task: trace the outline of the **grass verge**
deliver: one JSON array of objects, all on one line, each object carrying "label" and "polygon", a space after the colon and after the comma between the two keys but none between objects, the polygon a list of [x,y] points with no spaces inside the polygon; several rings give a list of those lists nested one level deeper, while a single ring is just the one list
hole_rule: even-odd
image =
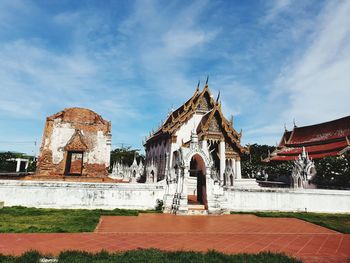
[{"label": "grass verge", "polygon": [[[262,252],[258,254],[241,254],[229,255],[214,251],[208,251],[207,253],[178,251],[176,252],[167,252],[155,249],[149,249],[143,250],[133,250],[121,253],[114,253],[102,252],[95,254],[78,251],[71,251],[61,252],[56,262],[63,263],[79,263],[94,262],[103,263],[111,262],[115,263],[120,262],[150,262],[154,263],[159,262],[204,262],[242,262],[281,263],[296,263],[301,261],[297,259],[289,257],[284,254],[278,253]],[[0,262],[5,263],[23,262],[30,263],[35,263],[40,262],[40,259],[44,257],[35,251],[30,251],[18,257],[0,255]]]},{"label": "grass verge", "polygon": [[32,233],[36,232],[47,233],[56,233],[67,232],[71,233],[82,232],[92,232],[96,228],[101,215],[128,216],[137,216],[140,212],[136,210],[117,209],[111,210],[98,210],[76,209],[49,209],[29,208],[16,206],[14,207],[5,207],[0,210],[0,232],[5,233]]},{"label": "grass verge", "polygon": [[231,212],[231,214],[253,214],[260,217],[269,217],[292,218],[296,218],[312,223],[346,234],[350,234],[350,214],[336,214],[320,213],[298,212]]}]

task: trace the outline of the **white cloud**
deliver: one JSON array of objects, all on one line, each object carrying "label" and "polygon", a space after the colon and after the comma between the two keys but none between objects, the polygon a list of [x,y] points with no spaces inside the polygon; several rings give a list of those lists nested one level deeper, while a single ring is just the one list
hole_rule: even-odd
[{"label": "white cloud", "polygon": [[314,33],[314,37],[311,43],[300,58],[295,58],[295,61],[285,68],[276,82],[277,87],[287,92],[282,95],[286,96],[287,102],[281,117],[289,120],[295,117],[300,126],[329,120],[350,114],[350,107],[348,101],[350,94],[350,90],[349,86],[350,80],[350,15],[350,2],[346,1],[332,2],[327,5],[318,19],[315,23],[316,28]]},{"label": "white cloud", "polygon": [[[101,63],[81,53],[63,54],[56,53],[49,50],[38,41],[33,42],[22,40],[4,44],[0,47],[0,78],[2,95],[0,98],[0,107],[2,114],[9,114],[15,117],[23,117],[35,119],[43,119],[50,109],[54,108],[59,110],[64,107],[75,106],[89,107],[93,109],[99,109],[112,115],[116,118],[133,117],[137,115],[132,107],[131,98],[127,95],[127,91],[119,91],[114,101],[114,106],[104,98],[107,94],[109,88],[105,86],[104,80],[100,76],[105,68]],[[99,88],[105,88],[103,92],[99,93]],[[132,95],[135,100],[138,93],[135,93]],[[130,113],[128,116],[126,112]]]},{"label": "white cloud", "polygon": [[196,1],[189,5],[181,6],[176,7],[176,3],[168,3],[165,5],[155,1],[138,1],[134,7],[133,11],[128,17],[118,28],[119,32],[125,35],[128,42],[128,46],[126,52],[133,55],[133,65],[145,80],[145,84],[149,86],[151,92],[153,92],[162,97],[169,103],[187,98],[195,88],[197,78],[188,77],[188,72],[192,70],[190,60],[201,55],[200,49],[210,42],[214,40],[217,34],[216,30],[204,29],[199,23],[200,15],[207,6],[207,1]]},{"label": "white cloud", "polygon": [[292,3],[292,1],[290,0],[274,0],[267,10],[266,14],[262,18],[262,22],[264,23],[268,23],[272,21],[284,12]]},{"label": "white cloud", "polygon": [[[330,2],[315,20],[319,7],[309,10],[311,4],[282,0],[270,2],[262,18],[244,19],[238,14],[232,14],[219,4],[206,1],[196,1],[184,5],[178,2],[137,1],[131,11],[116,18],[103,9],[85,7],[74,10],[68,10],[50,17],[32,3],[30,12],[25,11],[25,2],[8,2],[6,12],[0,11],[0,21],[17,24],[34,20],[30,16],[42,16],[34,24],[45,21],[50,29],[58,29],[59,39],[43,30],[42,34],[0,41],[0,87],[2,94],[0,101],[1,114],[15,116],[22,114],[29,118],[43,119],[53,109],[59,110],[68,106],[81,106],[91,108],[113,120],[128,120],[117,125],[130,125],[135,120],[144,119],[139,135],[164,116],[173,103],[175,108],[193,94],[199,77],[202,81],[210,74],[209,84],[215,96],[220,89],[225,116],[236,115],[238,128],[244,129],[244,138],[251,142],[274,143],[283,131],[283,123],[290,124],[295,116],[298,126],[339,117],[348,113],[350,59],[349,34],[349,2]],[[9,9],[28,17],[15,20]],[[280,64],[286,64],[276,77]],[[61,43],[48,43],[57,40]],[[116,134],[123,134],[122,130]]]},{"label": "white cloud", "polygon": [[[292,43],[296,41],[291,53],[286,53],[284,60],[284,65],[277,76],[270,81],[270,87],[265,89],[266,94],[261,88],[259,102],[243,114],[248,117],[244,124],[245,135],[244,142],[256,142],[273,144],[280,139],[283,132],[283,127],[285,123],[288,129],[292,129],[294,118],[298,126],[309,125],[334,119],[349,115],[350,111],[348,100],[350,93],[349,85],[350,81],[350,33],[350,1],[334,1],[324,4],[318,14],[305,18],[306,7],[301,7],[297,10],[291,11],[287,4],[282,12],[294,12],[293,20],[288,22],[282,17],[284,27],[280,28],[278,32],[283,39]],[[280,19],[276,16],[273,23],[281,23]],[[297,32],[288,37],[287,32]],[[282,48],[277,45],[270,48]],[[257,109],[252,117],[253,109]],[[268,40],[267,45],[272,43]]]}]

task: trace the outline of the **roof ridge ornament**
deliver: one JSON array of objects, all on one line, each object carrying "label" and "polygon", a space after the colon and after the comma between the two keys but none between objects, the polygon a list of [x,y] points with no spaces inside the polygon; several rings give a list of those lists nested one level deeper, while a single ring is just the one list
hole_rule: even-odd
[{"label": "roof ridge ornament", "polygon": [[137,164],[136,155],[136,150],[134,153],[134,157],[133,161],[132,166],[137,165],[139,164]]},{"label": "roof ridge ornament", "polygon": [[219,102],[220,94],[220,90],[219,89],[218,95],[216,101],[217,105]]},{"label": "roof ridge ornament", "polygon": [[294,128],[297,128],[296,122],[294,117],[293,119],[293,122]]},{"label": "roof ridge ornament", "polygon": [[206,87],[207,85],[208,87],[209,75],[207,75],[206,83]]},{"label": "roof ridge ornament", "polygon": [[302,157],[307,157],[306,150],[305,152],[305,148],[303,145],[302,150]]},{"label": "roof ridge ornament", "polygon": [[200,82],[200,80],[198,80],[198,82],[197,86],[196,91],[199,92]]}]

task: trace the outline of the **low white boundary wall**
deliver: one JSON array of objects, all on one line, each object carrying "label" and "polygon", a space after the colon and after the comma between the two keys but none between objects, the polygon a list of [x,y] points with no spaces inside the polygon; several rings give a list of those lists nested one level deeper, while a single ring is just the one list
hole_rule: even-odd
[{"label": "low white boundary wall", "polygon": [[143,184],[103,183],[68,182],[48,181],[32,181],[0,180],[0,201],[4,201],[6,206],[21,206],[43,208],[62,208],[85,209],[112,209],[116,208],[135,209],[155,209],[157,199],[163,199],[164,193],[164,185],[160,184]]},{"label": "low white boundary wall", "polygon": [[[30,207],[47,208],[100,209],[112,209],[116,208],[135,209],[155,209],[157,199],[163,200],[165,192],[165,187],[164,182],[155,184],[119,183],[94,183],[76,182],[42,181],[0,180],[0,201],[4,201],[6,206],[13,206],[17,205]],[[300,211],[334,213],[350,213],[350,191],[310,189],[308,190],[290,189],[262,188],[256,189],[225,188],[224,193],[227,199],[226,208],[232,211]]]},{"label": "low white boundary wall", "polygon": [[229,188],[224,191],[228,201],[228,209],[232,211],[300,211],[334,213],[350,213],[350,191],[338,190],[305,189],[280,189],[272,188],[263,189],[265,188],[255,189],[229,189]]}]

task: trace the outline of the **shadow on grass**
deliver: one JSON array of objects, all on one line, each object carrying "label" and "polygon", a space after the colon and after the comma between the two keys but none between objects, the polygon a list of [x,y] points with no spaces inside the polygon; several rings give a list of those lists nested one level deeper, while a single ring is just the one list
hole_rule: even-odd
[{"label": "shadow on grass", "polygon": [[[103,251],[95,254],[81,251],[69,251],[61,252],[57,258],[47,258],[46,262],[73,263],[100,262],[98,263],[107,262],[165,262],[210,262],[214,263],[221,262],[240,262],[283,263],[294,263],[301,262],[299,259],[292,258],[280,253],[262,252],[258,254],[239,254],[231,255],[225,254],[215,251],[208,251],[207,253],[178,251],[174,252],[167,252],[155,249],[141,249],[139,250],[134,250],[118,253],[110,253]],[[45,260],[39,260],[46,257],[34,251],[30,251],[18,257],[0,255],[0,262],[13,263],[23,262],[30,263],[45,262]]]},{"label": "shadow on grass", "polygon": [[346,234],[350,234],[350,214],[336,214],[320,213],[298,212],[231,212],[231,214],[251,214],[255,215],[259,217],[267,217],[290,218],[295,218],[303,220],[312,223]]},{"label": "shadow on grass", "polygon": [[141,211],[123,209],[105,210],[95,209],[97,210],[77,209],[49,209],[29,208],[17,206],[13,207],[5,207],[0,210],[0,232],[5,233],[63,233],[70,232],[68,233],[85,232],[93,232],[101,216],[138,216]]}]

